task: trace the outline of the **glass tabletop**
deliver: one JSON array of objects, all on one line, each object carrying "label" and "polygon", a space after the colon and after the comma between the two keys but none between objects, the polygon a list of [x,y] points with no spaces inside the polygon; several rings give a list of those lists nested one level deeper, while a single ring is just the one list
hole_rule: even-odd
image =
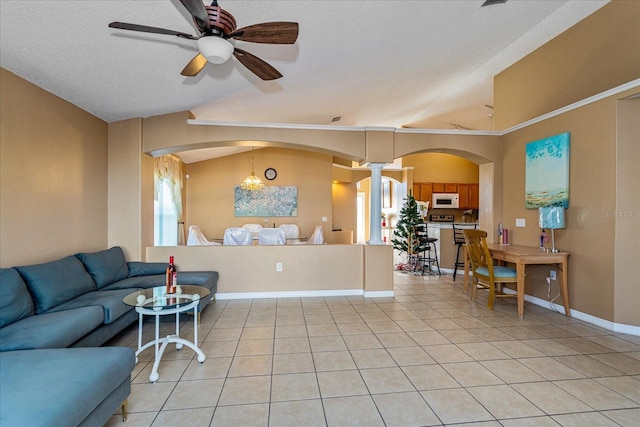
[{"label": "glass tabletop", "polygon": [[130,294],[123,298],[123,302],[129,306],[159,309],[179,307],[208,296],[210,293],[209,289],[205,287],[192,285],[178,285],[175,293],[167,295],[165,286],[161,286],[137,291]]}]

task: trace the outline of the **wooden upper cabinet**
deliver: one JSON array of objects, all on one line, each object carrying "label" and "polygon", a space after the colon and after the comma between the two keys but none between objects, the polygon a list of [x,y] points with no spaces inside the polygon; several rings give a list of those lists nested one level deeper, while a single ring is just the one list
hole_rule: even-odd
[{"label": "wooden upper cabinet", "polygon": [[429,183],[413,182],[413,195],[416,201],[432,201],[432,193],[459,193],[459,209],[479,209],[479,184],[459,183]]},{"label": "wooden upper cabinet", "polygon": [[469,184],[469,208],[474,209],[479,209],[479,184],[475,183],[477,184]]},{"label": "wooden upper cabinet", "polygon": [[430,202],[432,198],[432,194],[433,192],[431,183],[421,183],[420,188],[421,186],[421,197],[420,201],[426,202]]},{"label": "wooden upper cabinet", "polygon": [[458,192],[458,184],[456,183],[432,183],[432,192],[437,193],[454,193]]},{"label": "wooden upper cabinet", "polygon": [[444,193],[445,191],[445,183],[433,183],[432,186],[432,191],[438,193]]},{"label": "wooden upper cabinet", "polygon": [[459,208],[462,209],[469,209],[469,185],[471,184],[458,184],[459,202]]},{"label": "wooden upper cabinet", "polygon": [[414,183],[413,186],[413,192],[412,194],[415,199],[415,200],[419,201],[423,200],[421,198],[421,183]]},{"label": "wooden upper cabinet", "polygon": [[445,193],[454,193],[458,192],[458,184],[456,183],[445,183]]},{"label": "wooden upper cabinet", "polygon": [[458,184],[459,202],[459,209],[479,209],[479,184]]},{"label": "wooden upper cabinet", "polygon": [[413,195],[416,201],[431,201],[432,195],[432,183],[423,183],[417,182],[413,184]]}]

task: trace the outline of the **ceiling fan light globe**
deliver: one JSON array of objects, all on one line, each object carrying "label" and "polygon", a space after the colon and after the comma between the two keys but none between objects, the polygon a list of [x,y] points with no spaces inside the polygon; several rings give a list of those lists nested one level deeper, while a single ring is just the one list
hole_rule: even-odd
[{"label": "ceiling fan light globe", "polygon": [[206,36],[197,40],[197,47],[200,52],[207,60],[209,62],[216,64],[221,64],[228,61],[233,53],[234,47],[230,42],[220,37],[214,36]]}]

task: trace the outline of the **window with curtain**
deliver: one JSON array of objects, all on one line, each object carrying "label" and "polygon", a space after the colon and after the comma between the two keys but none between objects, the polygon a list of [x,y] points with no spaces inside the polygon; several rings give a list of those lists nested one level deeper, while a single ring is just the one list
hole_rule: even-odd
[{"label": "window with curtain", "polygon": [[154,159],[154,216],[155,220],[154,225],[154,244],[157,246],[162,246],[185,245],[185,236],[184,223],[182,209],[182,196],[183,180],[182,163],[179,158],[171,155],[167,155]]},{"label": "window with curtain", "polygon": [[173,205],[170,187],[166,182],[162,182],[157,199],[154,202],[154,246],[173,246],[177,245],[178,239],[178,222]]}]

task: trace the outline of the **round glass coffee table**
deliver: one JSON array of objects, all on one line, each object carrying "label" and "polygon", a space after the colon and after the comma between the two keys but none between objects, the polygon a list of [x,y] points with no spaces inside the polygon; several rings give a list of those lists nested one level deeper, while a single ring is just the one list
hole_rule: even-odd
[{"label": "round glass coffee table", "polygon": [[[161,358],[168,344],[175,343],[178,350],[185,346],[191,348],[198,356],[198,362],[203,363],[206,357],[198,345],[198,308],[201,298],[207,297],[210,293],[209,289],[201,286],[187,285],[178,285],[175,293],[167,295],[165,286],[155,287],[134,292],[128,295],[123,299],[124,303],[135,308],[139,315],[138,348],[135,354],[137,363],[139,354],[146,349],[153,345],[155,346],[155,358],[153,368],[149,378],[150,382],[154,383],[159,379],[158,369]],[[194,328],[194,342],[180,337],[179,332],[179,314],[185,312],[193,310]],[[160,316],[170,315],[175,314],[176,324],[175,334],[160,338],[159,334]],[[143,316],[155,316],[155,339],[150,341],[143,345]]]}]

